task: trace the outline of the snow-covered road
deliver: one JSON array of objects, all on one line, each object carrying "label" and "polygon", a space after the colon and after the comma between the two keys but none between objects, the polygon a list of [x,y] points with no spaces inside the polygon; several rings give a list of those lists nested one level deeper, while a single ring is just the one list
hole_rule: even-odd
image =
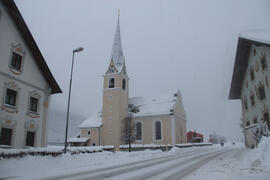
[{"label": "snow-covered road", "polygon": [[74,155],[68,154],[64,154],[58,157],[42,156],[26,156],[22,158],[15,159],[4,159],[0,160],[0,179],[75,179],[137,179],[168,179],[199,180],[203,179],[212,180],[228,180],[226,179],[235,180],[250,180],[254,179],[267,180],[270,178],[269,166],[270,158],[268,158],[270,142],[266,141],[260,148],[253,150],[245,148],[243,144],[233,146],[228,144],[223,148],[219,145],[201,147],[175,148],[169,151],[165,152],[158,150],[150,150],[131,152],[107,152],[78,154]]},{"label": "snow-covered road", "polygon": [[227,152],[233,151],[237,151],[237,149],[232,149],[228,150],[227,148],[222,149],[204,148],[197,149],[190,149],[190,151],[184,152],[179,152],[174,154],[161,157],[144,160],[121,165],[102,168],[90,170],[82,171],[74,173],[66,173],[62,175],[47,177],[44,179],[78,179],[82,180],[93,179],[135,179],[133,180],[142,179],[180,179],[184,177],[201,166],[213,159]]}]

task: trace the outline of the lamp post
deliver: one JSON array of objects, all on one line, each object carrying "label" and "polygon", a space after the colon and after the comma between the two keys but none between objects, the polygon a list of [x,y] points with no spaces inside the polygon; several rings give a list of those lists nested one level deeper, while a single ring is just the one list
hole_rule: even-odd
[{"label": "lamp post", "polygon": [[67,115],[66,123],[65,138],[65,144],[64,153],[66,153],[67,147],[67,142],[68,126],[69,117],[70,101],[71,92],[72,82],[73,67],[74,61],[74,54],[79,52],[83,50],[83,49],[84,48],[80,47],[73,50],[72,60],[71,73],[70,77],[69,92],[68,100]]}]

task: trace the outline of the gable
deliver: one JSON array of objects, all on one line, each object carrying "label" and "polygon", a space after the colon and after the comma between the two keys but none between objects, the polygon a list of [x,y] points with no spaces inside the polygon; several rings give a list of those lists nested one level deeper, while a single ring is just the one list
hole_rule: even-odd
[{"label": "gable", "polygon": [[31,53],[31,57],[33,57],[33,59],[37,67],[37,68],[40,72],[51,88],[51,94],[60,93],[62,93],[62,91],[54,78],[47,65],[32,35],[22,17],[16,5],[13,0],[2,0],[1,2],[10,18],[12,20],[14,24],[14,28],[16,29],[20,36],[23,40],[28,50],[29,48],[29,53]]}]

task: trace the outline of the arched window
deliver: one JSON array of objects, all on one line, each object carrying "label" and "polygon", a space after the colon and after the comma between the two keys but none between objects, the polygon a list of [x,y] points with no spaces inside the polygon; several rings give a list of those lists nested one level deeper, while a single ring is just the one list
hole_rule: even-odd
[{"label": "arched window", "polygon": [[161,140],[161,122],[160,121],[156,121],[155,124],[155,139],[157,140]]},{"label": "arched window", "polygon": [[115,84],[115,79],[113,78],[112,77],[109,81],[109,88],[114,88]]},{"label": "arched window", "polygon": [[125,90],[126,88],[126,80],[124,78],[122,81],[122,89]]},{"label": "arched window", "polygon": [[263,116],[264,120],[264,122],[266,122],[268,126],[269,129],[270,125],[269,114],[268,112],[265,112]]},{"label": "arched window", "polygon": [[136,125],[136,140],[142,140],[142,123],[141,122],[137,122]]}]

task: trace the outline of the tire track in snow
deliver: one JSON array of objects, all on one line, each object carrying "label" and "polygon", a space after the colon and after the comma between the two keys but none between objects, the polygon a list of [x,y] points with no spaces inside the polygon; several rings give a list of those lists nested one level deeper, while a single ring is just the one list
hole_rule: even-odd
[{"label": "tire track in snow", "polygon": [[[197,149],[190,151],[175,155],[170,155],[163,157],[158,157],[156,158],[139,161],[129,163],[120,165],[103,168],[91,170],[86,170],[79,172],[61,175],[57,176],[41,178],[44,179],[102,179],[111,177],[119,174],[134,170],[135,169],[143,168],[155,165],[155,164],[160,163],[166,162],[177,158],[186,157],[196,154],[202,151],[202,149]],[[209,151],[214,150],[211,148],[205,148],[204,151]]]},{"label": "tire track in snow", "polygon": [[[216,156],[224,153],[224,151],[221,152],[220,150],[218,151],[213,151],[196,154],[195,155],[195,156],[188,157],[184,157],[177,159],[169,160],[163,164],[156,164],[148,168],[146,173],[144,169],[135,169],[134,171],[126,173],[123,174],[115,177],[109,178],[110,179],[127,179],[132,180],[143,179],[172,179],[172,177],[178,176],[179,172],[181,172],[181,176],[192,166],[200,160],[202,159],[207,159],[205,158],[211,157],[215,158]],[[187,166],[188,166],[187,170],[186,170],[182,172]],[[169,178],[165,177],[170,176]],[[170,172],[172,173],[167,173]]]}]

